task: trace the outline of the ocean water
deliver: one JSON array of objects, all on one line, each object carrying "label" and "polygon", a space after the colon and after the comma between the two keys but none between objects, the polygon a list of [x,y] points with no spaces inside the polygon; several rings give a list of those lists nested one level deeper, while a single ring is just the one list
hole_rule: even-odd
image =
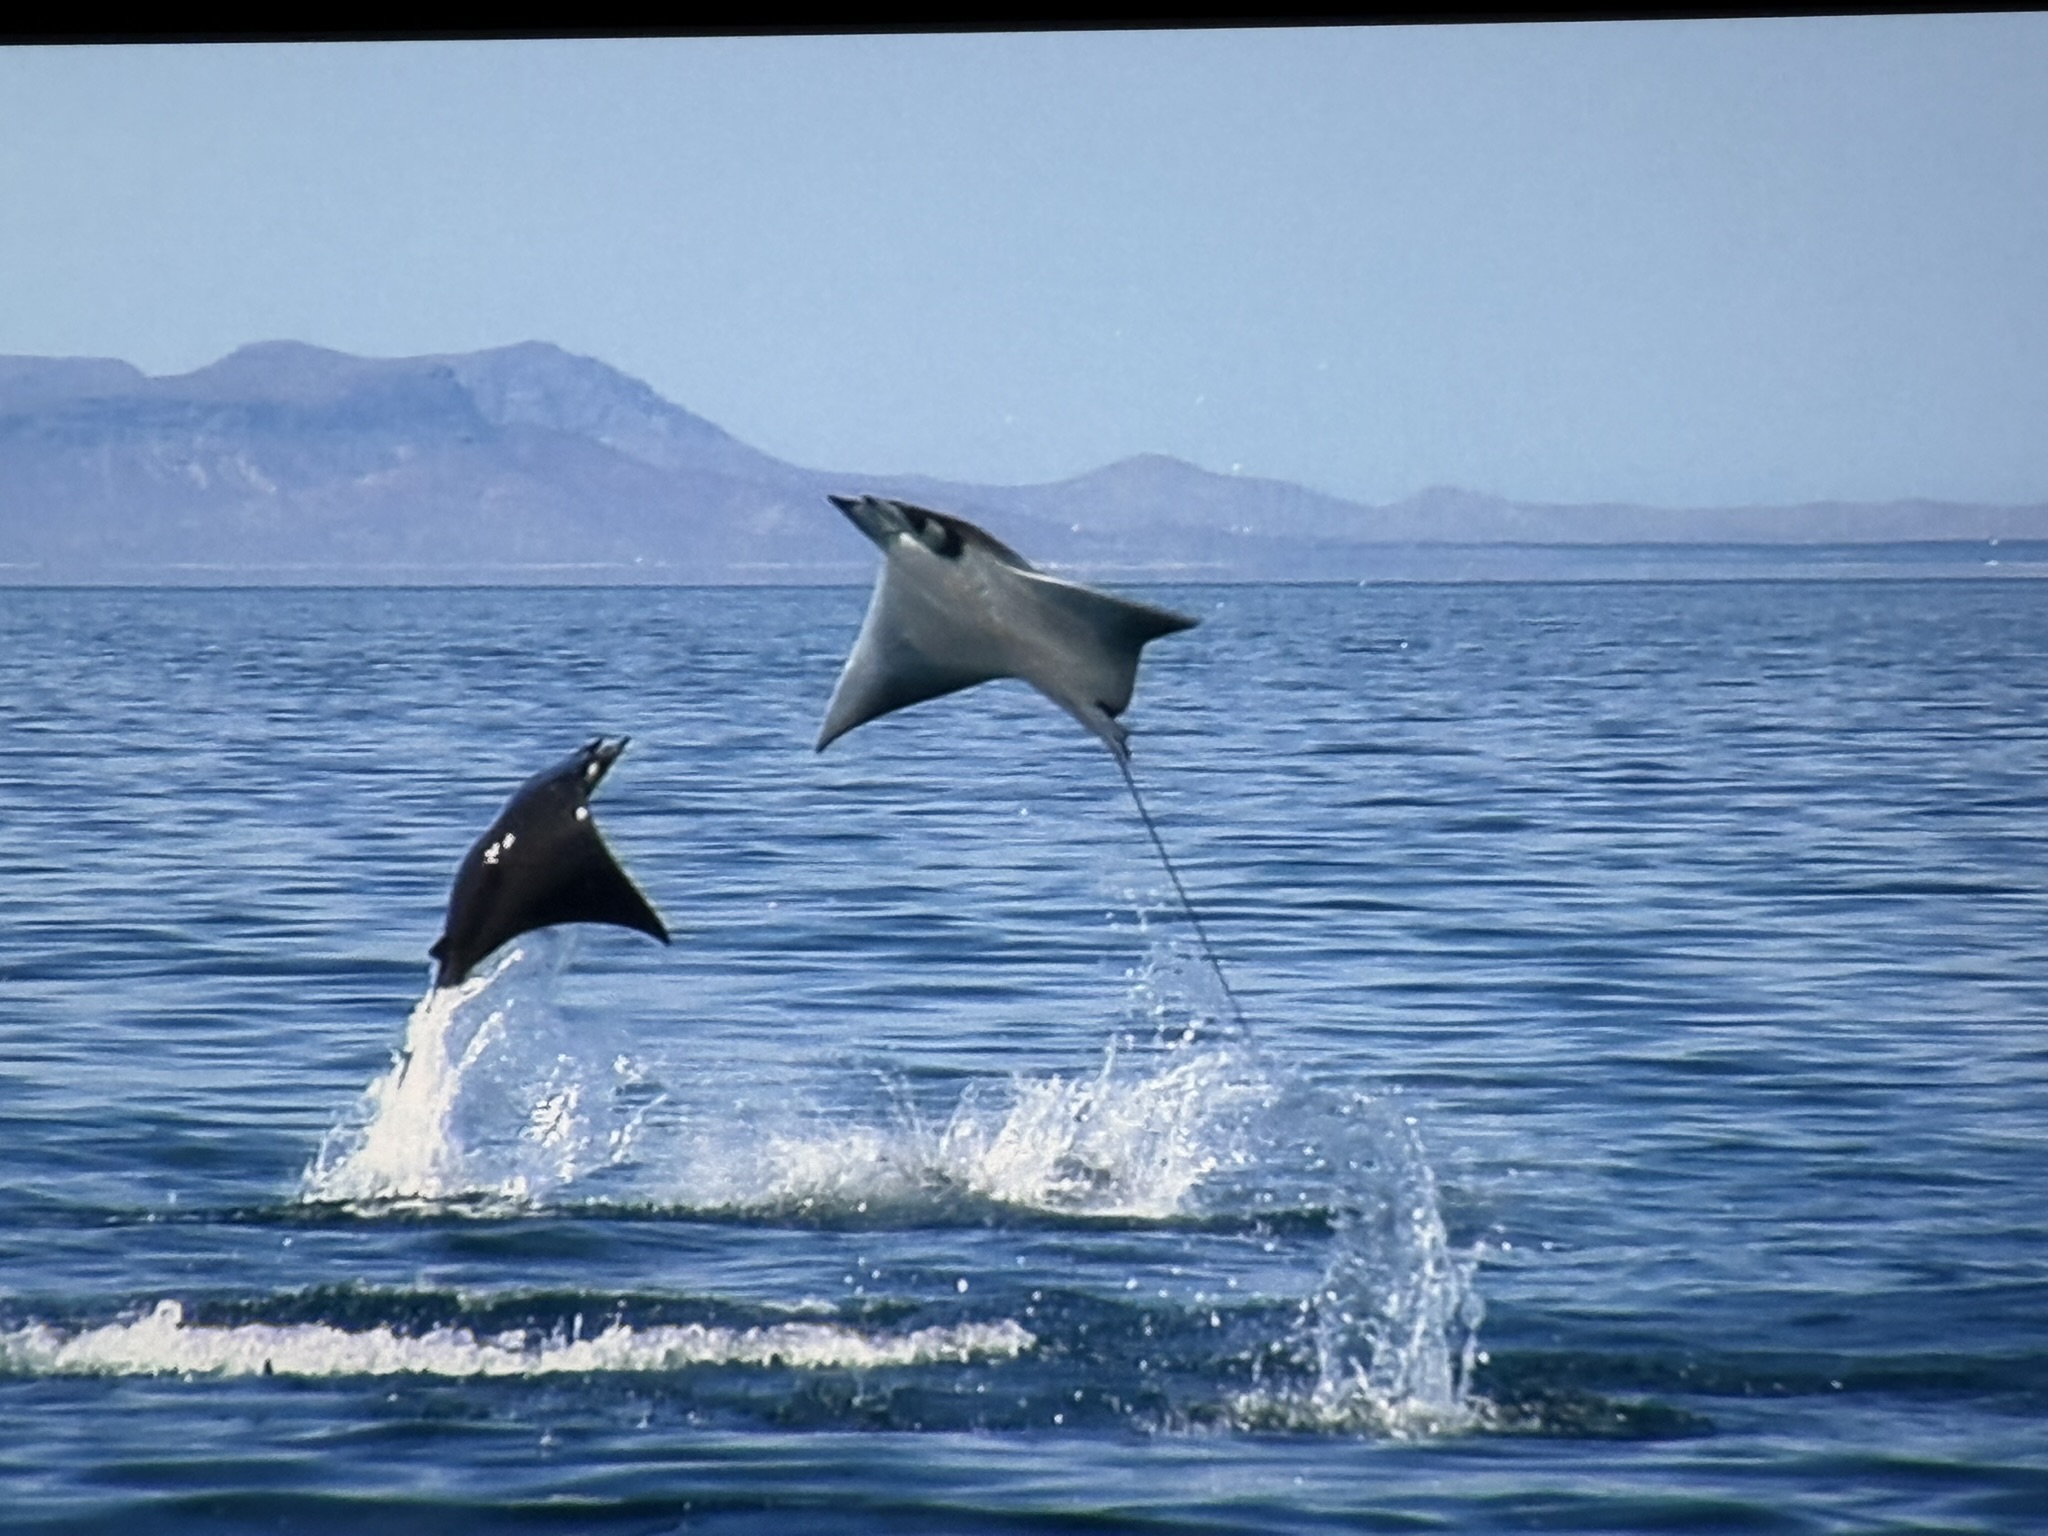
[{"label": "ocean water", "polygon": [[[1132,713],[1138,777],[1245,1008],[1233,1018],[1102,747],[1021,684],[992,685],[865,726],[820,756],[809,745],[866,598],[856,590],[5,590],[0,609],[0,1524],[10,1531],[1017,1531],[1038,1529],[2048,1531],[2048,603],[2036,583],[1820,581],[1171,589],[1147,592],[1204,620],[1149,649]],[[671,948],[618,929],[563,929],[519,941],[457,991],[429,996],[427,959],[457,860],[518,782],[601,731],[634,738],[593,805],[607,838],[674,930]]]}]

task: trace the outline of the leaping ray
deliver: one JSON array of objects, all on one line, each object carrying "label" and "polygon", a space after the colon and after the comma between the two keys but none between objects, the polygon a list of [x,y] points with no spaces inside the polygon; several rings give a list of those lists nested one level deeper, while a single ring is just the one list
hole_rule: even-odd
[{"label": "leaping ray", "polygon": [[523,933],[565,923],[603,923],[629,928],[668,943],[667,928],[606,846],[588,807],[588,799],[629,740],[598,738],[522,785],[462,860],[454,883],[443,933],[428,952],[438,963],[435,987],[456,986],[492,951]]},{"label": "leaping ray", "polygon": [[979,527],[959,518],[881,496],[828,498],[884,555],[864,623],[839,677],[815,746],[819,751],[858,725],[905,707],[999,678],[1021,678],[1065,710],[1108,745],[1212,969],[1241,1027],[1245,1017],[1132,774],[1127,730],[1118,719],[1130,703],[1142,647],[1152,640],[1195,626],[1194,618],[1049,576]]},{"label": "leaping ray", "polygon": [[1121,762],[1128,758],[1127,732],[1116,719],[1130,703],[1141,647],[1151,640],[1192,627],[1196,620],[1167,610],[1117,597],[1043,574],[1007,546],[965,520],[886,498],[832,496],[830,500],[883,551],[884,562],[864,623],[833,694],[817,743],[818,750],[856,726],[901,708],[991,680],[1012,676],[1027,681],[1101,738]]}]

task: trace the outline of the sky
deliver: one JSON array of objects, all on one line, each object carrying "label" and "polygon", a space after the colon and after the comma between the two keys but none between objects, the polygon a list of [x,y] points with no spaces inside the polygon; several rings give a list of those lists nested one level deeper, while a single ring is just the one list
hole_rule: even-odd
[{"label": "sky", "polygon": [[606,361],[769,453],[811,467],[1007,484],[1055,481],[1143,452],[1383,504],[1443,484],[1532,501],[1708,506],[1918,497],[2003,503],[2048,501],[2048,14],[2015,14],[1003,34],[0,48],[0,354],[121,357],[154,374],[193,370],[250,341],[287,338],[377,357],[456,352],[539,338]]}]

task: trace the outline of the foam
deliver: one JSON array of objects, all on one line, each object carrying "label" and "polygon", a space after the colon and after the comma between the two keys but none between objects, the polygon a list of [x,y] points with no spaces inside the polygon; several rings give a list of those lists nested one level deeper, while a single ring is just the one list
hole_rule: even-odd
[{"label": "foam", "polygon": [[1413,1441],[1492,1428],[1495,1417],[1491,1405],[1479,1397],[1461,1397],[1456,1403],[1438,1403],[1382,1396],[1368,1389],[1334,1393],[1318,1390],[1303,1394],[1259,1391],[1234,1395],[1227,1405],[1226,1422],[1234,1428],[1253,1433],[1284,1433],[1362,1436]]},{"label": "foam", "polygon": [[322,1324],[206,1326],[186,1324],[180,1302],[164,1299],[143,1317],[72,1333],[41,1323],[0,1335],[0,1367],[19,1374],[126,1376],[284,1376],[319,1378],[404,1375],[447,1377],[536,1377],[565,1374],[672,1371],[698,1365],[860,1370],[1014,1358],[1035,1346],[1036,1336],[1012,1319],[927,1327],[902,1333],[866,1332],[834,1322],[790,1322],[742,1328],[694,1324],[635,1327],[615,1322],[587,1339],[519,1330],[480,1337],[465,1327],[440,1327],[411,1336],[383,1326],[353,1331]]}]

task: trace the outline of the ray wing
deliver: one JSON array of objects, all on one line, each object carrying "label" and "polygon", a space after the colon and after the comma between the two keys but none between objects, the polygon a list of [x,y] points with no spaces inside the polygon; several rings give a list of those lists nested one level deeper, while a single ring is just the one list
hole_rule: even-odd
[{"label": "ray wing", "polygon": [[1032,571],[1010,573],[1018,613],[1028,615],[1037,636],[1028,646],[1033,664],[1021,675],[1100,738],[1121,761],[1128,759],[1128,733],[1117,719],[1130,703],[1143,644],[1194,625],[1196,620],[1153,605],[1129,600]]},{"label": "ray wing", "polygon": [[520,912],[508,915],[512,926],[495,942],[499,943],[526,931],[568,923],[602,923],[632,929],[666,943],[670,940],[664,924],[601,838],[594,819],[585,818],[569,841],[550,852],[550,880],[534,890]]},{"label": "ray wing", "polygon": [[1012,577],[1058,638],[1079,674],[1074,681],[1113,718],[1129,706],[1142,646],[1154,639],[1194,627],[1199,620],[1153,605],[1130,600],[1031,570],[1021,570]]},{"label": "ray wing", "polygon": [[960,658],[966,644],[946,644],[950,630],[958,639],[959,619],[933,609],[927,596],[911,589],[890,564],[884,564],[861,629],[833,693],[816,745],[817,750],[859,725],[899,709],[1006,675]]}]

